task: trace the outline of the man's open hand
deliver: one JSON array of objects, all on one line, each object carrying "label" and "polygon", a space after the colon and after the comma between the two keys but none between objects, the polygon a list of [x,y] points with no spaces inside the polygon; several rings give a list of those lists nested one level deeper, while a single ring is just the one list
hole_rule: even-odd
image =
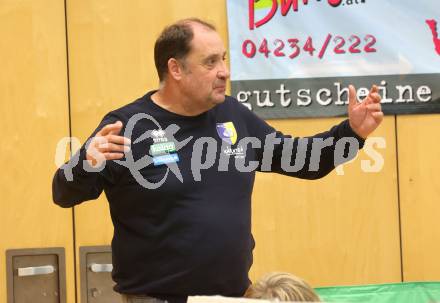
[{"label": "man's open hand", "polygon": [[365,139],[377,128],[382,121],[384,115],[382,111],[380,102],[382,97],[378,94],[378,90],[377,86],[373,85],[367,97],[362,100],[362,102],[358,102],[356,91],[353,85],[349,85],[349,101],[348,110],[349,122],[351,127],[356,134]]},{"label": "man's open hand", "polygon": [[118,135],[121,130],[123,125],[122,122],[118,121],[112,124],[109,124],[102,128],[92,139],[86,151],[86,158],[93,167],[99,166],[107,160],[114,160],[123,158],[125,152],[131,151],[128,145],[131,143],[129,139]]}]

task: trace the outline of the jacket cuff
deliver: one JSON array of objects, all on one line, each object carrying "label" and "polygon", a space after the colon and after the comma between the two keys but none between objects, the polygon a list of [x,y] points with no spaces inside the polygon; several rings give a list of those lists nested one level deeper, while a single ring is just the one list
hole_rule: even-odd
[{"label": "jacket cuff", "polygon": [[358,140],[359,144],[359,149],[362,149],[365,143],[365,139],[364,139],[357,134],[356,133],[351,127],[348,119],[347,119],[342,123],[344,124],[343,131],[344,129],[344,133],[343,137],[353,137]]}]

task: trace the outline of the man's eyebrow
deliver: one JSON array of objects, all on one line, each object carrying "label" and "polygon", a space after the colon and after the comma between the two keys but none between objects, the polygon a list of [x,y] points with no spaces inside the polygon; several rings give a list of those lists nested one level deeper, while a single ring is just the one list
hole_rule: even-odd
[{"label": "man's eyebrow", "polygon": [[218,54],[213,54],[209,55],[203,59],[204,62],[208,61],[212,59],[216,59],[220,57],[220,55]]},{"label": "man's eyebrow", "polygon": [[226,51],[222,54],[213,54],[209,55],[203,59],[205,60],[203,61],[206,61],[210,59],[217,58],[222,58],[226,56],[227,52]]}]

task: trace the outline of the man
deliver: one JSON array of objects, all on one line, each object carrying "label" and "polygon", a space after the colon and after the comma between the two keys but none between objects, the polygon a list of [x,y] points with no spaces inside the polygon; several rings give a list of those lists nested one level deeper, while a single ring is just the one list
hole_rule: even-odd
[{"label": "man", "polygon": [[[155,44],[155,62],[160,81],[159,90],[150,92],[143,97],[106,115],[89,140],[69,163],[56,172],[53,183],[54,202],[63,207],[70,207],[87,200],[95,199],[105,190],[115,230],[112,244],[115,290],[123,294],[124,300],[145,300],[135,302],[185,302],[188,295],[207,295],[242,296],[249,285],[248,271],[252,263],[253,239],[251,233],[251,195],[256,170],[276,172],[300,178],[315,179],[327,175],[339,161],[335,152],[339,139],[347,137],[362,147],[365,138],[379,125],[383,117],[380,105],[380,97],[375,86],[362,103],[357,103],[354,88],[350,87],[349,119],[327,131],[307,139],[293,139],[278,132],[231,97],[225,97],[225,89],[229,74],[225,61],[226,50],[220,37],[213,26],[198,19],[185,19],[165,28]],[[303,166],[289,165],[303,154]],[[312,150],[316,142],[322,143],[318,153]],[[83,163],[98,168],[84,167]],[[349,160],[353,155],[342,159]]]}]

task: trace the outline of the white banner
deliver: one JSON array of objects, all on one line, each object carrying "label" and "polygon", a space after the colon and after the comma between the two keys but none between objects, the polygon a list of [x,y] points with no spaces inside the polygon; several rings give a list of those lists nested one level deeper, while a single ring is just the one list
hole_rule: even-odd
[{"label": "white banner", "polygon": [[385,114],[403,114],[440,112],[440,39],[438,31],[440,27],[440,0],[231,0],[227,0],[231,73],[232,95],[263,118],[334,116],[345,115],[347,84],[354,84],[358,89],[359,98],[374,84],[378,85]]},{"label": "white banner", "polygon": [[[382,75],[440,73],[440,39],[436,49],[435,40],[440,38],[436,32],[436,17],[440,23],[440,0],[357,0],[347,1],[307,0],[262,0],[254,2],[250,0],[228,0],[228,12],[231,68],[231,80],[281,79],[296,78]],[[341,3],[335,7],[329,3]]]}]

